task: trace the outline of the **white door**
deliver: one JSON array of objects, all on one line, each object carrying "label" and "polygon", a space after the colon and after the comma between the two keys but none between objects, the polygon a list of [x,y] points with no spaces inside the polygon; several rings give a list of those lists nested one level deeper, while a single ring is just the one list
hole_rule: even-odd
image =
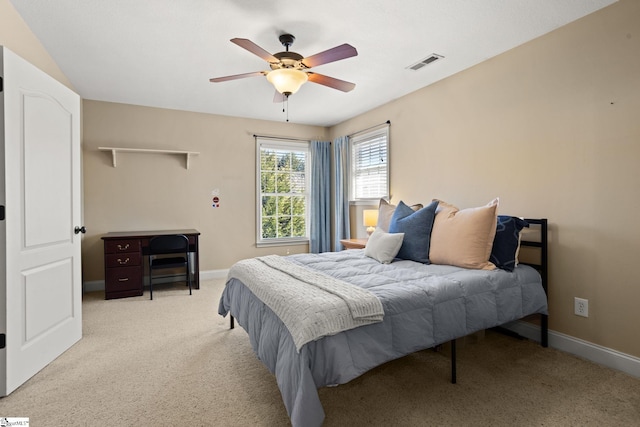
[{"label": "white door", "polygon": [[0,334],[5,334],[5,348],[0,349],[0,396],[8,395],[76,342],[82,337],[82,300],[80,234],[74,233],[74,227],[81,225],[80,112],[80,99],[78,95],[7,49],[1,47],[0,70],[2,76],[0,142],[0,205],[4,206],[5,218],[0,221],[0,273]]}]

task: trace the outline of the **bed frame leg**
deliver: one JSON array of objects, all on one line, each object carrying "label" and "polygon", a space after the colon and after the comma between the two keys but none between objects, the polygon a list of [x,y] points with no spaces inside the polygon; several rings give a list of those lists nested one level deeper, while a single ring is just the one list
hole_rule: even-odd
[{"label": "bed frame leg", "polygon": [[541,314],[541,343],[542,347],[548,347],[548,315]]},{"label": "bed frame leg", "polygon": [[457,380],[456,365],[456,340],[454,339],[450,341],[451,349],[451,382],[452,384],[456,384]]},{"label": "bed frame leg", "polygon": [[234,319],[233,315],[230,315],[230,329],[234,329]]}]

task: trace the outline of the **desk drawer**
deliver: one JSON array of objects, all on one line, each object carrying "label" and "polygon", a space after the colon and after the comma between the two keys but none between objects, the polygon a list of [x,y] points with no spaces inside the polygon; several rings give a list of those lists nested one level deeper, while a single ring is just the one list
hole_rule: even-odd
[{"label": "desk drawer", "polygon": [[130,290],[138,290],[142,291],[142,269],[139,265],[134,267],[110,268],[106,269],[105,291],[108,293]]},{"label": "desk drawer", "polygon": [[121,253],[136,252],[140,252],[140,239],[124,239],[122,240],[111,240],[105,241],[105,253]]},{"label": "desk drawer", "polygon": [[108,268],[116,268],[133,266],[137,266],[141,265],[142,258],[140,252],[133,252],[129,253],[125,253],[107,254],[105,257],[105,266]]}]

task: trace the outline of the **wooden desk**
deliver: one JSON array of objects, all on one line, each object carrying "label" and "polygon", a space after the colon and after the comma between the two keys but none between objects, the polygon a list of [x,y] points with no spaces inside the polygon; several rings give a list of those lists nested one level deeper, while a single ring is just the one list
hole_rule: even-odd
[{"label": "wooden desk", "polygon": [[189,240],[190,246],[189,251],[194,254],[192,284],[194,289],[199,289],[199,258],[198,241],[200,232],[194,229],[177,230],[134,231],[124,232],[110,232],[103,236],[104,246],[105,281],[105,299],[111,299],[142,295],[144,287],[145,259],[148,254],[148,242],[153,236],[176,234],[184,234]]},{"label": "wooden desk", "polygon": [[354,238],[350,239],[341,239],[340,242],[345,248],[346,249],[361,249],[365,248],[368,238]]}]

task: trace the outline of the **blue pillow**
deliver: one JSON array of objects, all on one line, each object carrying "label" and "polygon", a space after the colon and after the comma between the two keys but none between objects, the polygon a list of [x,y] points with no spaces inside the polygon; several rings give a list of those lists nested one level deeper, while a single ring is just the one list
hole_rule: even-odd
[{"label": "blue pillow", "polygon": [[405,233],[402,245],[396,257],[402,259],[414,261],[429,264],[430,237],[435,216],[435,212],[438,205],[438,201],[434,201],[424,208],[415,211],[401,201],[400,201],[394,212],[389,225],[389,233]]},{"label": "blue pillow", "polygon": [[497,225],[496,232],[490,257],[490,261],[497,267],[512,272],[516,265],[516,256],[519,245],[520,237],[520,231],[525,227],[529,227],[528,222],[516,217],[498,215],[497,220]]}]

